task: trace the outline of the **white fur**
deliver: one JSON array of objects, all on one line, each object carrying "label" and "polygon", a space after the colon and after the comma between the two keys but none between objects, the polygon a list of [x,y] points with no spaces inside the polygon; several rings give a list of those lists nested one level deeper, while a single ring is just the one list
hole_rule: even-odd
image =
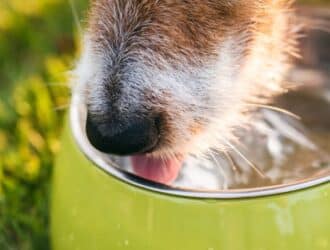
[{"label": "white fur", "polygon": [[[270,27],[272,33],[267,35],[254,31],[254,40],[246,53],[244,49],[249,35],[245,32],[232,32],[219,44],[216,57],[203,58],[195,57],[193,53],[189,59],[197,63],[193,65],[183,57],[175,67],[160,55],[148,49],[136,51],[126,48],[125,53],[117,55],[109,42],[102,46],[92,41],[87,33],[85,37],[83,53],[76,71],[77,79],[77,85],[72,89],[83,96],[90,113],[102,117],[106,108],[105,85],[113,67],[121,60],[136,59],[128,64],[115,76],[125,80],[120,99],[117,104],[123,117],[146,105],[152,109],[166,112],[169,118],[169,129],[161,136],[166,137],[166,141],[152,154],[161,157],[173,157],[177,155],[193,155],[203,157],[204,163],[218,161],[220,165],[222,161],[212,155],[232,150],[237,143],[236,136],[243,130],[250,126],[253,119],[254,104],[262,103],[283,90],[283,79],[289,67],[288,55],[292,49],[291,40],[286,37],[289,33],[287,14],[281,10],[273,9],[278,12],[273,23],[274,27]],[[115,10],[117,23],[113,25],[101,20],[98,25],[105,30],[110,29],[121,37],[129,37],[119,24],[124,13]],[[280,155],[282,150],[278,144],[279,135],[269,128],[271,154]],[[151,93],[158,102],[145,101],[144,96],[146,92]],[[164,42],[164,38],[154,36],[152,42],[159,43]],[[190,130],[193,126],[200,126],[195,133]],[[308,145],[309,141],[302,138],[299,142]],[[218,174],[226,179],[224,171]],[[107,125],[101,125],[104,132]],[[231,184],[225,183],[224,188]],[[242,168],[247,165],[242,163]],[[239,181],[244,182],[244,177]]]}]

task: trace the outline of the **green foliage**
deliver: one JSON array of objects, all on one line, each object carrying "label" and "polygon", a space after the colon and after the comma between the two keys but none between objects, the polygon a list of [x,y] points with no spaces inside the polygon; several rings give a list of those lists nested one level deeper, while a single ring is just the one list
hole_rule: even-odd
[{"label": "green foliage", "polygon": [[[68,0],[25,0],[23,5],[21,0],[1,0],[0,5],[0,166],[0,249],[49,249],[48,217],[50,181],[54,157],[60,146],[59,139],[60,131],[62,126],[64,110],[68,103],[69,92],[66,73],[70,68],[75,48],[74,33],[76,29]],[[79,10],[85,9],[87,1],[75,1]]]},{"label": "green foliage", "polygon": [[[37,241],[33,243],[35,249],[36,245],[43,241],[42,245],[46,244],[47,238],[47,226],[48,221],[47,216],[49,181],[54,154],[58,151],[59,147],[58,137],[62,121],[62,113],[54,108],[62,105],[63,101],[67,102],[67,88],[59,86],[50,86],[46,85],[44,80],[38,76],[32,76],[16,87],[12,96],[12,102],[3,106],[0,117],[6,117],[1,124],[0,135],[1,141],[0,156],[0,168],[1,174],[0,181],[2,186],[0,204],[1,217],[0,230],[2,232],[0,237],[6,237],[6,239],[0,239],[0,245],[4,243],[9,244],[7,241],[11,241],[15,239],[15,244],[22,240],[34,240],[37,236]],[[45,249],[44,245],[41,249]]]}]

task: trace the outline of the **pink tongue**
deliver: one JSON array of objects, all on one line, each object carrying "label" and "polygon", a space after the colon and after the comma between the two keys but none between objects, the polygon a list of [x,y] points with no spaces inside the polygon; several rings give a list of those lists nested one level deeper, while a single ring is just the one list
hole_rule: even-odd
[{"label": "pink tongue", "polygon": [[159,158],[149,157],[142,155],[132,156],[131,160],[133,167],[134,172],[139,176],[152,181],[164,184],[171,184],[177,177],[182,165],[182,161],[179,159],[168,159],[164,160]]}]

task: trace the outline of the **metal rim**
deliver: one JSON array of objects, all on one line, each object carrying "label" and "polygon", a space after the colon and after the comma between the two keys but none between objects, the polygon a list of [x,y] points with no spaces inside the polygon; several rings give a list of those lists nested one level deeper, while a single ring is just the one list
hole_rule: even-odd
[{"label": "metal rim", "polygon": [[82,101],[77,94],[73,96],[70,111],[70,120],[73,136],[79,146],[80,150],[84,153],[89,160],[108,174],[123,182],[139,188],[163,194],[190,198],[213,199],[229,199],[250,198],[268,196],[286,193],[305,189],[309,188],[330,182],[330,175],[321,176],[303,179],[289,184],[277,185],[258,188],[229,190],[223,191],[210,191],[187,189],[177,188],[154,183],[118,169],[109,164],[102,155],[106,156],[99,152],[91,146],[87,138],[81,123],[82,115],[86,116],[86,111]]}]

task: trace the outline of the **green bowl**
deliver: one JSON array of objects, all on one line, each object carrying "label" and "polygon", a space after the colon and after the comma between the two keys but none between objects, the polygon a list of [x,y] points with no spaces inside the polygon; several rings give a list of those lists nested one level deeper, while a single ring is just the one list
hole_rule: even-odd
[{"label": "green bowl", "polygon": [[126,249],[131,250],[294,250],[330,250],[330,175],[321,176],[286,185],[258,189],[221,192],[206,192],[190,190],[175,189],[151,183],[120,171],[106,163],[92,148],[86,141],[79,122],[78,114],[82,112],[80,107],[73,105],[71,116],[71,130],[69,124],[64,131],[63,146],[56,165],[52,189],[51,228],[53,250],[106,250]]}]

